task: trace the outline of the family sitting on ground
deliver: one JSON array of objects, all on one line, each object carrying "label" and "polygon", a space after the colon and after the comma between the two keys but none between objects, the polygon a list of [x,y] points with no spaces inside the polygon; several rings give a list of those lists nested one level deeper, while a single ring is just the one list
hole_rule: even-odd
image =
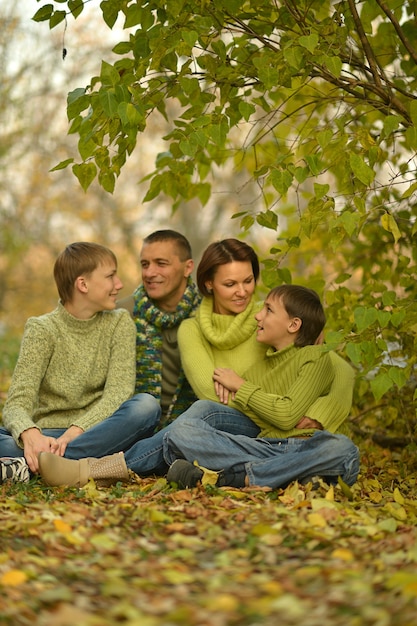
[{"label": "family sitting on ground", "polygon": [[178,488],[191,488],[205,482],[205,475],[215,476],[217,486],[281,488],[296,480],[304,484],[318,477],[331,484],[341,480],[352,486],[359,473],[359,451],[343,429],[352,404],[354,373],[352,367],[336,353],[328,350],[322,340],[326,317],[318,293],[301,285],[281,285],[271,290],[262,304],[256,300],[255,290],[260,271],[258,258],[252,246],[232,238],[209,244],[196,270],[197,286],[191,276],[194,266],[190,244],[182,234],[172,230],[159,230],[144,239],[140,257],[142,282],[130,297],[117,299],[123,286],[117,274],[117,259],[111,250],[96,243],[79,242],[68,245],[55,261],[54,276],[60,300],[55,311],[27,320],[20,351],[3,412],[3,425],[0,429],[0,484],[6,480],[25,482],[38,473],[48,486],[84,486],[92,477],[99,487],[130,480],[130,470],[141,477],[162,476]]}]

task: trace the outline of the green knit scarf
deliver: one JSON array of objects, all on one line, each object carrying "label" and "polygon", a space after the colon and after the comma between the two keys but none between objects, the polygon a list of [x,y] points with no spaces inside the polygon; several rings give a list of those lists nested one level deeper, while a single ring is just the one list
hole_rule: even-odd
[{"label": "green knit scarf", "polygon": [[[197,308],[201,299],[196,286],[189,276],[184,294],[175,311],[171,313],[160,310],[147,295],[142,284],[134,292],[134,301],[133,315],[137,330],[136,340],[137,356],[136,383],[135,393],[148,392],[159,400],[161,396],[162,374],[162,330],[178,326],[185,319],[191,316]],[[196,398],[182,370],[180,370],[177,388],[167,415],[158,427],[163,427],[188,408]]]}]

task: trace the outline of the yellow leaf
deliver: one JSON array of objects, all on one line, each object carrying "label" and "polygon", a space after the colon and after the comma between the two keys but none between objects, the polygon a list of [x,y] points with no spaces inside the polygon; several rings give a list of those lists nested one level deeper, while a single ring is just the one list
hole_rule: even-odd
[{"label": "yellow leaf", "polygon": [[153,508],[149,509],[149,515],[150,521],[155,522],[172,522],[172,518],[162,511],[157,509],[151,509]]},{"label": "yellow leaf", "polygon": [[395,502],[396,502],[401,505],[404,505],[405,501],[398,488],[396,487],[393,494]]},{"label": "yellow leaf", "polygon": [[401,506],[396,503],[387,503],[386,507],[385,507],[392,517],[397,520],[401,521],[405,521],[407,518],[407,513],[405,509]]},{"label": "yellow leaf", "polygon": [[260,585],[262,590],[266,593],[274,596],[278,596],[282,594],[284,592],[281,584],[279,581],[275,581],[269,580],[270,581],[266,581]]},{"label": "yellow leaf", "polygon": [[210,485],[215,486],[217,482],[219,474],[216,472],[208,469],[198,464],[197,461],[194,461],[194,465],[200,468],[203,472],[203,476],[201,480],[203,486],[208,485]]},{"label": "yellow leaf", "polygon": [[417,596],[417,575],[413,573],[403,572],[396,572],[388,579],[386,584],[388,588],[399,588],[404,594],[415,597]]},{"label": "yellow leaf", "polygon": [[382,494],[379,492],[370,492],[368,495],[369,498],[372,502],[377,503],[381,502],[382,498]]},{"label": "yellow leaf", "polygon": [[332,557],[335,558],[348,562],[354,560],[354,555],[349,549],[343,548],[336,548],[331,554]]},{"label": "yellow leaf", "polygon": [[54,521],[53,522],[56,530],[61,533],[64,534],[70,533],[72,530],[71,526],[65,522],[61,519],[54,519]]},{"label": "yellow leaf", "polygon": [[210,603],[210,610],[225,612],[230,612],[234,611],[238,609],[239,603],[238,599],[234,595],[224,593],[214,597]]},{"label": "yellow leaf", "polygon": [[27,576],[24,572],[20,570],[12,569],[2,575],[0,579],[0,584],[7,586],[18,586],[26,582]]},{"label": "yellow leaf", "polygon": [[327,526],[327,523],[324,517],[319,513],[310,513],[307,518],[310,524],[314,526],[322,527],[323,528]]},{"label": "yellow leaf", "polygon": [[325,497],[326,500],[334,501],[334,489],[333,485],[331,485],[326,494]]}]

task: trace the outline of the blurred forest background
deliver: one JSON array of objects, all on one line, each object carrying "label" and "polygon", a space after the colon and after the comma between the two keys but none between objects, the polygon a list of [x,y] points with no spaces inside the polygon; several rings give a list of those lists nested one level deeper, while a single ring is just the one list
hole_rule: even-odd
[{"label": "blurred forest background", "polygon": [[[283,2],[273,6],[267,1],[244,8],[255,13],[262,5],[264,35],[258,39],[239,15],[241,3],[216,3],[216,11],[233,11],[226,20],[235,19],[234,28],[221,34],[235,60],[232,66],[211,19],[210,6],[189,3],[179,32],[175,2],[160,10],[167,22],[153,29],[157,14],[152,4],[87,1],[79,5],[61,0],[53,5],[34,0],[22,0],[18,3],[0,3],[0,60],[3,77],[0,86],[0,338],[18,343],[26,318],[54,309],[57,297],[51,269],[56,255],[69,241],[86,240],[101,242],[115,250],[126,296],[139,281],[138,255],[143,237],[158,228],[175,228],[190,238],[196,263],[208,242],[229,236],[244,238],[255,247],[262,261],[261,297],[268,287],[284,282],[307,284],[322,294],[327,313],[326,344],[350,360],[358,371],[352,419],[361,434],[399,445],[415,444],[417,310],[415,306],[417,213],[416,163],[417,137],[415,3],[353,2],[341,3],[312,1],[301,17],[297,3]],[[88,152],[81,132],[97,132],[81,122],[98,101],[97,134],[108,120],[100,102],[114,96],[106,72],[124,87],[119,93],[129,94],[131,74],[124,69],[135,63],[146,76],[136,98],[147,112],[140,124],[133,123],[136,146],[118,175],[114,193],[108,193],[94,179],[85,192],[69,167],[52,171],[60,163],[79,160],[79,147],[87,169],[97,157]],[[196,37],[200,71],[179,77],[172,55],[183,61],[189,47],[192,62]],[[145,72],[161,76],[167,92],[156,88],[162,103],[159,112],[154,104],[152,83]],[[153,39],[159,31],[162,57],[141,47],[142,37]],[[200,128],[201,119],[182,110],[189,105],[204,110],[211,124]],[[282,47],[267,38],[272,19],[276,19]],[[122,43],[126,36],[139,45],[136,62],[126,57],[133,43]],[[326,56],[319,78],[316,54],[331,47],[332,56]],[[238,70],[247,90],[229,91]],[[210,188],[207,201],[190,193],[190,187],[201,188]],[[208,59],[216,61],[216,70],[203,70]],[[379,60],[373,73],[369,71],[369,59]],[[314,30],[310,37],[299,37],[299,31]],[[76,110],[67,112],[67,94]],[[118,21],[116,7],[128,14]],[[195,81],[204,88],[188,92]],[[231,129],[228,136],[217,120]],[[373,80],[381,82],[375,96]],[[110,166],[103,172],[114,179]],[[213,96],[213,110],[205,107]],[[343,9],[343,19],[333,9]],[[246,55],[246,48],[260,53]]]},{"label": "blurred forest background", "polygon": [[[104,24],[97,9],[98,1],[93,0],[77,21],[50,31],[48,23],[36,24],[31,19],[39,5],[33,0],[0,3],[0,62],[2,77],[0,85],[0,336],[11,335],[20,336],[27,317],[43,313],[55,307],[57,296],[51,269],[56,255],[69,241],[84,240],[97,241],[113,248],[118,257],[124,296],[139,282],[138,254],[143,237],[158,228],[175,228],[190,238],[196,262],[209,241],[228,236],[240,236],[241,230],[238,222],[229,218],[240,206],[254,202],[254,190],[240,180],[238,174],[223,168],[210,204],[203,213],[197,203],[185,203],[173,214],[171,201],[159,198],[143,206],[142,201],[148,186],[140,182],[154,167],[155,158],[161,147],[159,142],[165,131],[162,116],[153,116],[118,181],[113,196],[94,183],[85,194],[70,168],[55,172],[50,171],[58,162],[75,155],[77,146],[75,135],[67,135],[66,95],[77,86],[86,86],[90,76],[98,74],[102,58],[111,59],[111,48],[118,35],[117,27],[111,31]],[[260,227],[252,230],[250,236],[260,255],[267,253],[270,234]],[[223,192],[225,177],[229,177],[227,194]],[[67,52],[63,60],[63,47]]]}]

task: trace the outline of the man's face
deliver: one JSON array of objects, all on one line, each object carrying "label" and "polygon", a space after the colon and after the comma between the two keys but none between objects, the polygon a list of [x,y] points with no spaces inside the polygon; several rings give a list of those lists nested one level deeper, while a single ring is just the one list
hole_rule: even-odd
[{"label": "man's face", "polygon": [[145,244],[142,249],[140,256],[140,261],[142,272],[142,279],[145,290],[147,294],[155,303],[159,308],[165,311],[174,311],[184,293],[186,286],[188,277],[191,273],[193,268],[193,261],[189,259],[185,261],[180,260],[178,249],[175,241],[171,240],[164,241]]}]

